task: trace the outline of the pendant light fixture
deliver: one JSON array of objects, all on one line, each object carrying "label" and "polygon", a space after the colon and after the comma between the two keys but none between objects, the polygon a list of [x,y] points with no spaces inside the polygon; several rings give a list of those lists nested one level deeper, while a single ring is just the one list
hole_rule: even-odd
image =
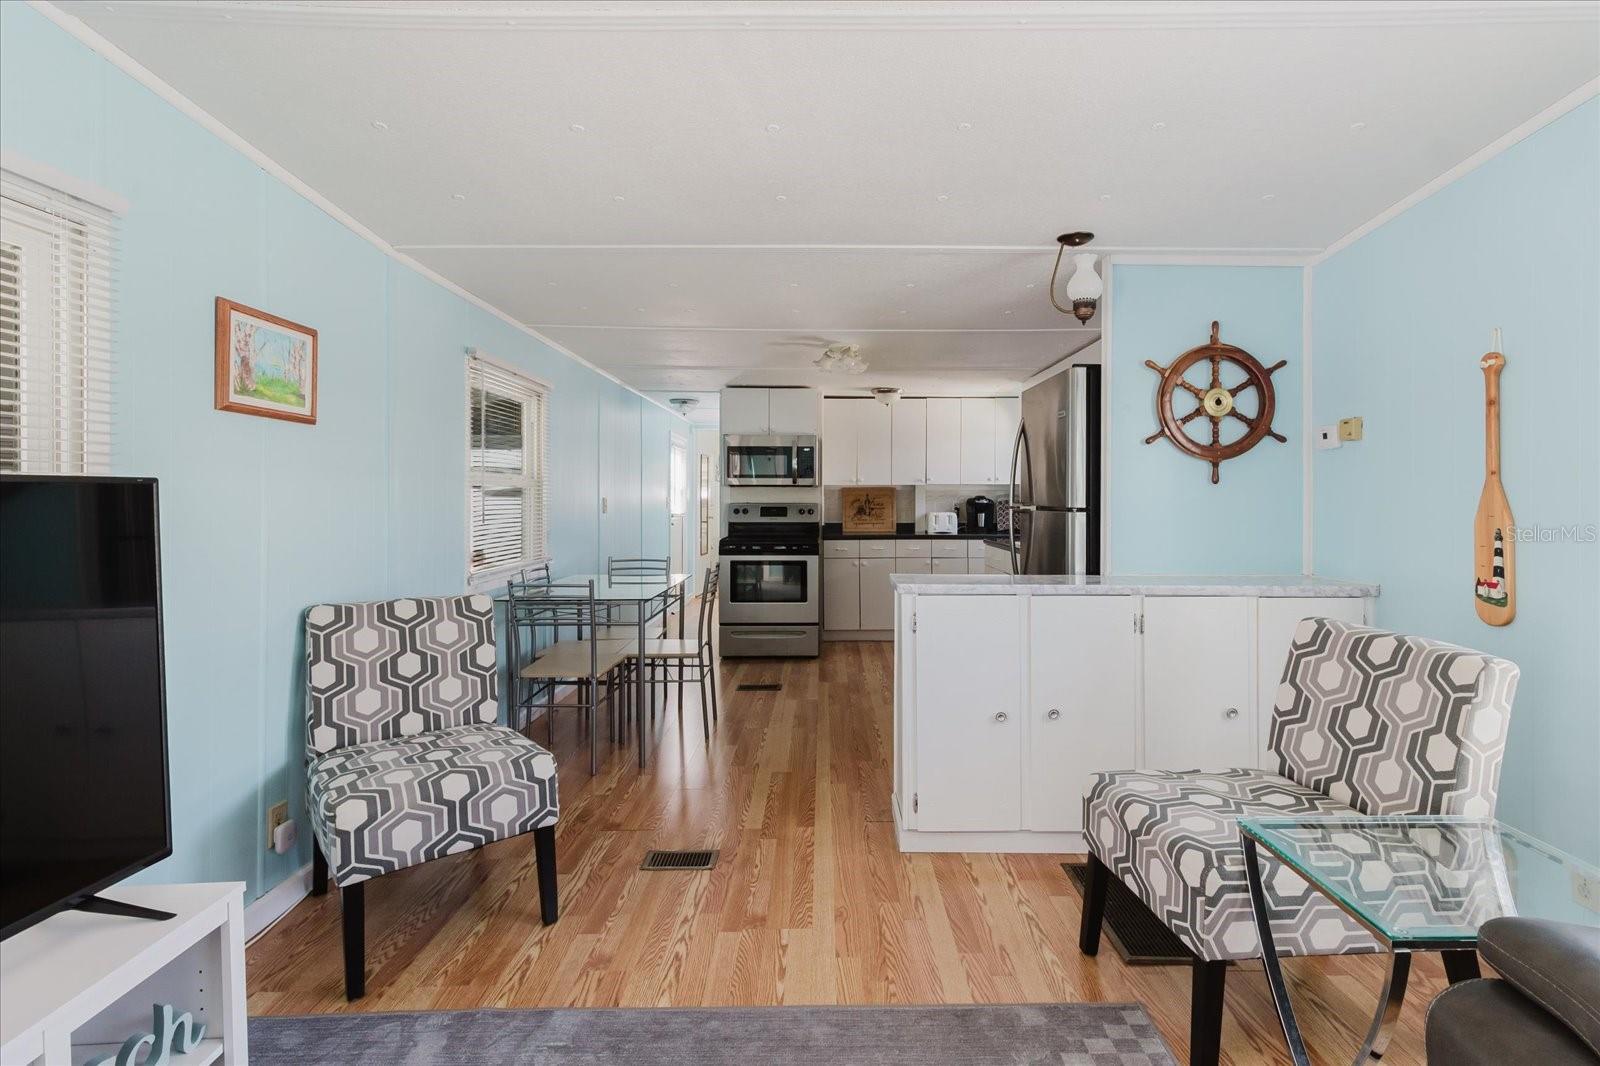
[{"label": "pendant light fixture", "polygon": [[1060,246],[1051,277],[1050,296],[1053,306],[1064,314],[1072,314],[1081,322],[1086,323],[1096,314],[1098,301],[1104,290],[1103,282],[1095,268],[1098,256],[1092,253],[1078,253],[1073,256],[1074,270],[1066,285],[1066,295],[1072,307],[1065,307],[1056,299],[1056,282],[1063,255],[1068,247],[1078,248],[1093,240],[1094,235],[1088,232],[1076,231],[1060,235],[1057,239]]}]

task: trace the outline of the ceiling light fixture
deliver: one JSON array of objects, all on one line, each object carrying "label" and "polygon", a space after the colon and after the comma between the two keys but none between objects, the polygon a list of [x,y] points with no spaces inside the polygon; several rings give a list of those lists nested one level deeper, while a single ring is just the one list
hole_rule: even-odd
[{"label": "ceiling light fixture", "polygon": [[868,367],[868,363],[860,355],[859,345],[851,344],[829,345],[813,363],[816,368],[825,373],[837,371],[845,373],[858,374],[864,373]]},{"label": "ceiling light fixture", "polygon": [[870,390],[879,403],[885,406],[890,406],[899,399],[901,390],[897,387],[887,387],[879,386]]},{"label": "ceiling light fixture", "polygon": [[1103,283],[1095,268],[1097,255],[1090,253],[1074,254],[1074,271],[1066,286],[1066,295],[1071,304],[1070,308],[1062,306],[1055,296],[1056,281],[1063,254],[1068,247],[1078,248],[1093,240],[1094,234],[1082,231],[1075,231],[1058,236],[1059,247],[1050,283],[1050,298],[1053,306],[1063,314],[1073,314],[1080,322],[1087,323],[1096,313],[1098,300],[1103,293]]},{"label": "ceiling light fixture", "polygon": [[694,397],[673,397],[668,401],[676,410],[679,415],[683,417],[688,417],[690,411],[700,403],[699,399]]}]

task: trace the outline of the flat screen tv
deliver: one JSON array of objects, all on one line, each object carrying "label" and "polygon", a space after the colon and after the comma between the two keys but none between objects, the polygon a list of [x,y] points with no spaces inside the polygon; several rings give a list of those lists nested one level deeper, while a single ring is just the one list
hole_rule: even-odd
[{"label": "flat screen tv", "polygon": [[152,479],[0,475],[0,938],[8,937],[66,907],[155,918],[166,915],[99,898],[94,894],[171,853],[156,481]]}]

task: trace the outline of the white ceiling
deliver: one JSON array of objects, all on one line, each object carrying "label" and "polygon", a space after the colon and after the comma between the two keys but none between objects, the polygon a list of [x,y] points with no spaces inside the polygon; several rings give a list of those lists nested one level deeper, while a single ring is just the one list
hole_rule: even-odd
[{"label": "white ceiling", "polygon": [[1006,389],[1093,338],[1045,300],[1056,232],[1093,229],[1098,251],[1312,254],[1600,73],[1600,6],[1588,3],[850,3],[147,3],[71,0],[59,3],[383,238],[495,306],[643,389],[713,389],[726,381],[814,381],[810,363],[826,342],[858,342],[873,371],[849,384],[893,384],[918,391]]}]

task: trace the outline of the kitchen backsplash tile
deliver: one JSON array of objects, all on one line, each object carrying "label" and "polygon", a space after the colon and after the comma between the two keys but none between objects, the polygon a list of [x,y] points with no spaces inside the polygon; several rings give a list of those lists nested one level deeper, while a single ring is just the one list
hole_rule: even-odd
[{"label": "kitchen backsplash tile", "polygon": [[[919,517],[931,511],[957,511],[960,522],[965,523],[964,503],[972,496],[987,496],[1002,505],[1010,500],[1007,486],[989,485],[933,485],[928,486],[896,486],[896,521],[902,523],[916,522]],[[824,522],[842,522],[841,487],[830,486],[823,489]]]}]

